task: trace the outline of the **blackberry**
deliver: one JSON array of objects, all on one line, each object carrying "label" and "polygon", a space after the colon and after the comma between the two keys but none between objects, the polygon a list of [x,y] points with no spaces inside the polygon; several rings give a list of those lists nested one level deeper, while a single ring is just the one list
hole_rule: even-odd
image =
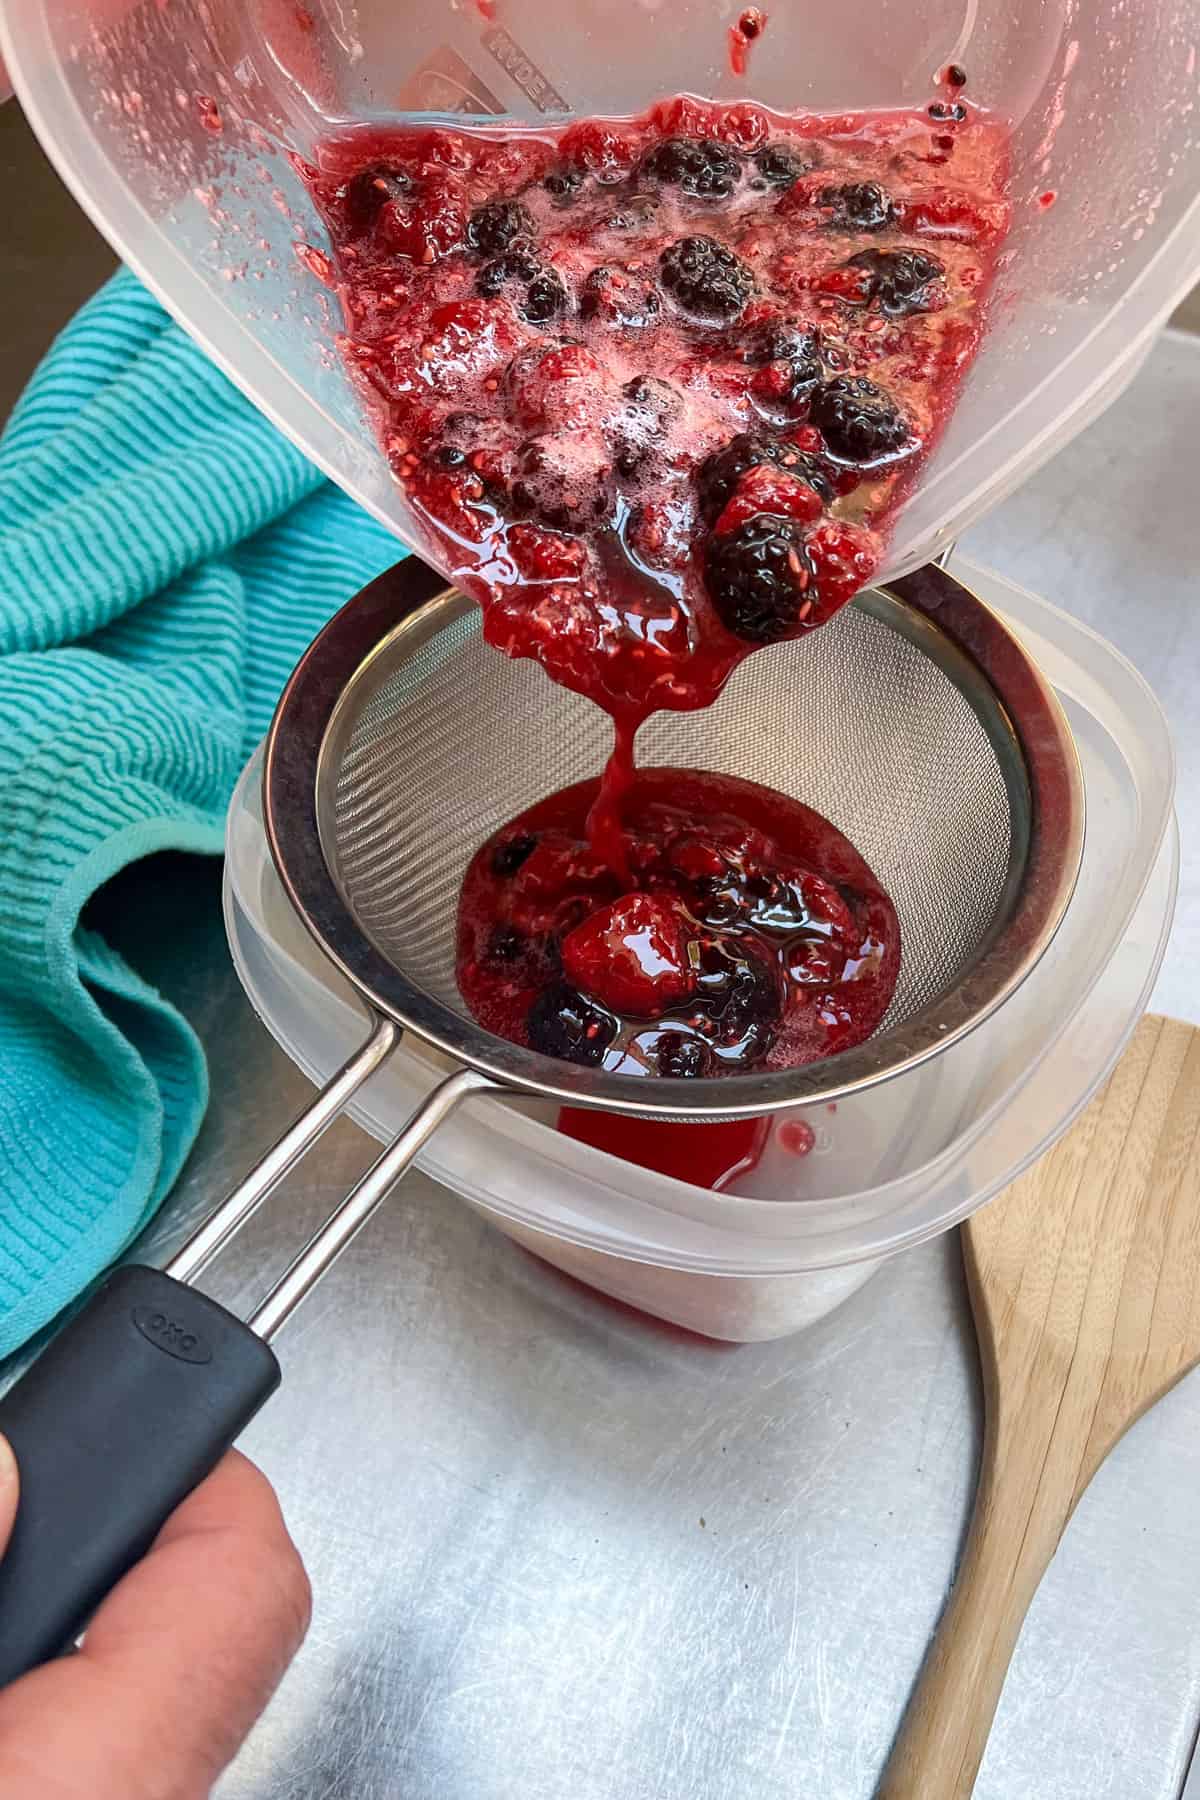
[{"label": "blackberry", "polygon": [[702,1039],[679,1031],[670,1031],[662,1034],[657,1040],[655,1051],[657,1070],[660,1076],[675,1079],[700,1079],[713,1073],[713,1059],[710,1051]]},{"label": "blackberry", "polygon": [[867,295],[868,301],[878,301],[881,311],[892,317],[900,317],[926,309],[926,291],[930,284],[945,273],[945,265],[935,257],[913,249],[891,250],[867,249],[849,258],[847,266],[868,271]]},{"label": "blackberry", "polygon": [[862,465],[869,465],[892,459],[914,447],[908,423],[890,395],[865,377],[843,376],[823,384],[814,394],[810,408],[810,420],[823,433],[829,454],[842,461]]},{"label": "blackberry", "polygon": [[709,236],[692,236],[677,241],[662,252],[660,264],[663,285],[682,309],[705,321],[730,323],[739,315],[754,290],[754,281],[750,269],[731,251]]},{"label": "blackberry", "polygon": [[491,859],[491,869],[493,874],[502,879],[510,878],[528,859],[536,847],[538,841],[532,834],[524,833],[509,839],[494,848]]},{"label": "blackberry", "polygon": [[721,450],[713,453],[701,464],[696,476],[701,510],[710,523],[715,520],[728,502],[743,476],[754,467],[767,464],[787,470],[811,485],[826,504],[833,500],[833,490],[828,473],[816,457],[801,451],[785,440],[762,437],[744,433],[736,436]]},{"label": "blackberry", "polygon": [[664,378],[654,376],[636,375],[626,382],[621,391],[629,408],[655,421],[657,428],[678,412],[681,402],[680,391]]},{"label": "blackberry", "polygon": [[750,367],[777,365],[783,379],[778,389],[770,395],[770,411],[782,420],[792,420],[802,415],[805,401],[824,374],[815,335],[779,319],[762,321],[743,328],[738,334],[735,349],[738,360]]},{"label": "blackberry", "polygon": [[885,229],[895,221],[895,210],[889,195],[876,183],[856,183],[825,188],[819,197],[822,206],[832,209],[831,225],[851,230],[876,231]]},{"label": "blackberry", "polygon": [[661,311],[661,299],[654,286],[634,272],[620,267],[600,266],[590,272],[582,286],[579,305],[580,315],[585,319],[599,319],[616,328],[641,329],[656,323]]},{"label": "blackberry", "polygon": [[718,1039],[728,1044],[746,1040],[741,1060],[751,1060],[763,1054],[770,1046],[782,1012],[783,996],[778,965],[751,949],[745,939],[733,932],[716,935],[701,948],[698,1005],[713,1018]]},{"label": "blackberry", "polygon": [[785,189],[791,186],[813,167],[813,162],[791,149],[781,144],[767,144],[755,153],[753,160],[757,173],[751,184],[758,189],[773,188]]},{"label": "blackberry", "polygon": [[967,117],[967,109],[963,103],[956,101],[947,103],[937,102],[930,104],[927,110],[930,117],[935,121],[960,123],[965,121]]},{"label": "blackberry", "polygon": [[644,230],[655,216],[658,203],[654,194],[634,193],[628,197],[623,207],[602,223],[602,228],[621,233]]},{"label": "blackberry", "polygon": [[665,379],[652,376],[636,376],[627,382],[622,389],[624,404],[622,418],[614,430],[615,466],[620,475],[630,479],[639,474],[650,457],[660,448],[669,425],[680,411],[682,400],[678,389]]},{"label": "blackberry", "polygon": [[543,186],[560,206],[570,205],[578,195],[584,184],[586,172],[574,164],[564,163],[558,165],[547,173],[543,180]]},{"label": "blackberry", "polygon": [[591,1002],[567,983],[559,982],[545,989],[534,1002],[527,1019],[527,1033],[530,1047],[546,1055],[586,1066],[597,1066],[618,1032],[618,1022],[612,1014]]},{"label": "blackberry", "polygon": [[458,410],[447,415],[444,421],[444,429],[449,434],[465,436],[469,439],[485,424],[482,416],[465,410]]},{"label": "blackberry", "polygon": [[801,528],[795,521],[760,512],[731,532],[711,536],[705,551],[704,580],[715,609],[726,628],[745,641],[764,645],[783,638],[804,620],[817,596],[814,567],[806,548]]},{"label": "blackberry", "polygon": [[509,965],[520,959],[527,947],[526,939],[520,931],[510,926],[499,926],[493,929],[488,939],[485,951],[485,959],[489,964]]},{"label": "blackberry", "polygon": [[819,369],[816,335],[779,318],[758,321],[740,328],[734,340],[734,350],[738,360],[749,366],[764,366],[772,362],[786,360],[811,362]]},{"label": "blackberry", "polygon": [[747,878],[744,888],[745,916],[758,930],[790,935],[798,933],[811,924],[811,915],[799,882],[774,873],[758,873]]},{"label": "blackberry", "polygon": [[345,203],[349,227],[355,236],[368,229],[381,208],[387,203],[411,198],[417,189],[412,178],[403,171],[382,166],[360,170],[345,186]]},{"label": "blackberry", "polygon": [[724,199],[732,193],[740,174],[740,161],[726,145],[714,141],[678,137],[664,140],[643,157],[639,173],[697,198]]},{"label": "blackberry", "polygon": [[541,263],[525,248],[515,248],[486,264],[479,270],[475,282],[476,293],[493,299],[511,285],[524,290],[517,304],[517,311],[528,323],[545,324],[565,311],[568,296],[564,285],[557,272]]},{"label": "blackberry", "polygon": [[472,212],[466,231],[467,242],[471,249],[486,257],[500,257],[519,238],[532,238],[535,231],[533,219],[524,206],[514,200],[498,200],[481,205]]},{"label": "blackberry", "polygon": [[530,512],[555,530],[579,531],[611,516],[614,501],[610,453],[599,433],[569,432],[525,441],[519,448],[518,473],[512,484],[512,500],[519,511]]}]

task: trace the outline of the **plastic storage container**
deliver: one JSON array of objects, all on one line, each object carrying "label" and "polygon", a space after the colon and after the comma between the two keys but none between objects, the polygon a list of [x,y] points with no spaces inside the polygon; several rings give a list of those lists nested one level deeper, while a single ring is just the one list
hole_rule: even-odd
[{"label": "plastic storage container", "polygon": [[[761,1164],[731,1192],[714,1194],[618,1160],[556,1132],[553,1109],[532,1101],[473,1100],[431,1139],[421,1164],[528,1247],[594,1286],[662,1317],[715,1337],[746,1340],[783,1336],[821,1317],[862,1284],[885,1256],[947,1228],[996,1192],[1058,1137],[1110,1069],[1147,1000],[1161,960],[1174,903],[1178,853],[1171,822],[1172,760],[1165,719],[1145,683],[1111,647],[1056,609],[984,571],[959,562],[955,571],[1017,629],[1056,688],[1077,740],[1086,787],[1088,834],[1077,892],[1052,946],[1015,996],[961,1045],[867,1095],[807,1114],[817,1140],[810,1156],[797,1157],[774,1135]],[[247,769],[230,812],[225,907],[233,956],[252,1002],[283,1046],[313,1079],[324,1081],[366,1036],[366,1017],[342,979],[314,947],[282,893],[262,835],[259,758]],[[402,1046],[351,1109],[362,1125],[381,1139],[392,1136],[442,1067],[430,1053]]]},{"label": "plastic storage container", "polygon": [[331,124],[414,111],[501,114],[535,124],[571,111],[634,112],[668,91],[750,97],[780,108],[846,109],[926,103],[936,72],[952,59],[968,69],[970,95],[1013,123],[1015,226],[998,280],[990,329],[951,425],[897,527],[885,575],[929,559],[1092,416],[1133,372],[1153,330],[1200,271],[1200,139],[1195,120],[1200,0],[979,0],[948,6],[921,0],[844,0],[836,7],[777,0],[744,80],[728,74],[724,33],[736,9],[726,0],[577,0],[565,11],[537,0],[501,0],[497,9],[468,0],[358,0],[7,0],[0,0],[0,39],[25,109],[61,173],[101,230],[243,389],[329,474],[410,542],[416,530],[330,344],[337,324],[328,294],[296,249],[324,238],[287,153],[307,155]]}]

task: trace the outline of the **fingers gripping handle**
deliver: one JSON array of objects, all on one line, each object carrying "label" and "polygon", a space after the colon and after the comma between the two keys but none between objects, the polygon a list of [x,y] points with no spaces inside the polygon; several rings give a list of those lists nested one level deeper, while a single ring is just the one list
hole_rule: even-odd
[{"label": "fingers gripping handle", "polygon": [[169,1515],[209,1472],[279,1383],[279,1366],[268,1344],[216,1302],[151,1267],[129,1266],[116,1269],[0,1403],[0,1430],[9,1438],[18,1462],[21,1486],[17,1516],[7,1552],[0,1561],[0,1687],[63,1650],[78,1635],[101,1600],[145,1553]]}]

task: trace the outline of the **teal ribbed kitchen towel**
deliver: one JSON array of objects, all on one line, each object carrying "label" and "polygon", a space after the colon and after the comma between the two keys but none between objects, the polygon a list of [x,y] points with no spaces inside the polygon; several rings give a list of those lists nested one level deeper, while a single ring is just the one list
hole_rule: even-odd
[{"label": "teal ribbed kitchen towel", "polygon": [[174,1183],[203,1116],[208,1091],[203,1053],[187,1021],[80,916],[95,891],[131,861],[165,849],[219,853],[230,792],[300,651],[334,610],[399,555],[395,540],[321,476],[209,362],[128,272],[118,272],[53,345],[0,438],[0,1355],[11,1351],[70,1302],[142,1227]]}]

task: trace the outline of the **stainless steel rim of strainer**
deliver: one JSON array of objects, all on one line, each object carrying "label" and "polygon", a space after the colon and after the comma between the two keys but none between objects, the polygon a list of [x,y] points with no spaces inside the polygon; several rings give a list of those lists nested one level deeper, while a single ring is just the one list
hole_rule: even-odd
[{"label": "stainless steel rim of strainer", "polygon": [[971,967],[950,989],[895,1028],[886,1027],[857,1048],[807,1067],[693,1081],[628,1076],[561,1062],[502,1040],[421,987],[371,942],[330,865],[322,834],[343,700],[367,664],[383,654],[395,661],[428,642],[434,629],[472,604],[415,558],[408,558],[367,586],[334,617],[303,655],[280,701],[268,737],[264,768],[263,815],[272,856],[290,902],[319,947],[356,989],[377,1021],[390,1021],[478,1077],[470,1089],[498,1088],[639,1116],[698,1121],[765,1114],[864,1092],[945,1052],[995,1012],[1033,969],[1058,929],[1072,895],[1083,853],[1084,787],[1071,732],[1058,700],[1020,644],[993,612],[945,571],[932,565],[855,601],[900,632],[937,663],[974,709],[996,754],[1011,807],[1013,847],[993,929]]}]

